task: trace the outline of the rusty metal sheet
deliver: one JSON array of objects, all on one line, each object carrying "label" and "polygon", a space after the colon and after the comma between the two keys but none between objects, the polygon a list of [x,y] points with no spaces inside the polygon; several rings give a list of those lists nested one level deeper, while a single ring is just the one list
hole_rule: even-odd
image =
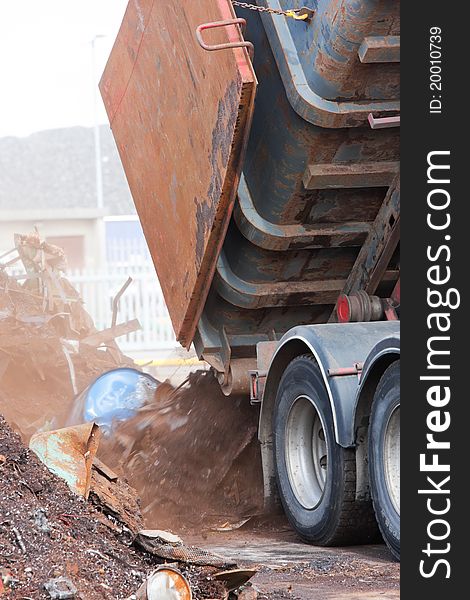
[{"label": "rusty metal sheet", "polygon": [[76,493],[87,499],[90,491],[92,466],[98,447],[101,433],[98,426],[93,422],[47,432],[42,432],[32,435],[29,446],[46,466],[54,473],[66,481],[70,488]]},{"label": "rusty metal sheet", "polygon": [[[196,29],[203,23],[232,19],[235,15],[229,0],[199,0],[195,2],[175,2],[171,0],[131,0],[100,84],[101,92],[134,200],[158,275],[178,340],[187,347],[191,343],[209,288],[232,211],[253,110],[256,80],[246,47],[209,52],[201,48],[196,39]],[[204,41],[210,45],[243,41],[238,24],[226,27],[204,32]]]}]

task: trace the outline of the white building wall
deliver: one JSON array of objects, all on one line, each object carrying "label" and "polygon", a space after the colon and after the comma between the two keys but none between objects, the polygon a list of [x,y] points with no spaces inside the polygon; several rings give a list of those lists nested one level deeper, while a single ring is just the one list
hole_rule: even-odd
[{"label": "white building wall", "polygon": [[7,251],[14,247],[14,239],[13,237],[15,233],[26,234],[31,233],[36,226],[42,238],[53,237],[83,236],[84,240],[84,268],[97,268],[103,265],[103,244],[104,246],[103,234],[100,230],[100,219],[93,218],[89,219],[44,219],[36,218],[29,220],[7,220],[0,215],[0,253]]}]

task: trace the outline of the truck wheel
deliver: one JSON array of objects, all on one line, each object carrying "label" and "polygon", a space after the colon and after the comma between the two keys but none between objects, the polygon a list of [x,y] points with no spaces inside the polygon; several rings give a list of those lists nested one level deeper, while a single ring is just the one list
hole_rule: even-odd
[{"label": "truck wheel", "polygon": [[345,545],[369,542],[377,537],[377,529],[371,503],[366,501],[355,501],[356,477],[355,450],[343,448],[336,443],[333,419],[329,398],[321,374],[312,356],[306,355],[292,360],[283,375],[278,389],[273,419],[274,451],[278,489],[285,512],[294,529],[305,541],[319,545]]},{"label": "truck wheel", "polygon": [[371,411],[369,430],[369,471],[371,490],[374,508],[379,528],[386,543],[395,558],[399,559],[400,555],[400,361],[398,360],[388,367],[380,380],[375,393]]}]

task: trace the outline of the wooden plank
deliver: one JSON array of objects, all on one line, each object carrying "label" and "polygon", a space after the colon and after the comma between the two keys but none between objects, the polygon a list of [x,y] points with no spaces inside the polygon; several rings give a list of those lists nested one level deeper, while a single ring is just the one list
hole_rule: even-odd
[{"label": "wooden plank", "polygon": [[97,506],[100,512],[107,516],[111,516],[113,520],[106,519],[103,521],[110,529],[115,529],[114,519],[124,525],[135,535],[143,526],[143,520],[139,504],[139,500],[136,490],[128,485],[124,479],[118,478],[109,479],[93,462],[91,473],[91,481],[90,500],[93,505]]},{"label": "wooden plank", "polygon": [[399,171],[399,161],[383,161],[381,162],[333,163],[308,165],[302,181],[306,190],[368,187],[389,187]]},{"label": "wooden plank", "polygon": [[81,344],[97,347],[101,344],[112,341],[116,338],[130,333],[139,330],[141,327],[140,323],[138,319],[133,319],[133,320],[110,327],[80,340]]},{"label": "wooden plank", "polygon": [[[158,275],[176,334],[182,344],[190,346],[208,292],[233,207],[254,106],[256,80],[246,48],[239,48],[209,52],[200,47],[196,38],[196,29],[201,24],[235,18],[230,0],[202,0],[176,3],[172,0],[142,0],[129,3],[121,28],[100,84],[101,91],[132,194]],[[204,32],[204,39],[211,44],[243,41],[238,25]]]}]

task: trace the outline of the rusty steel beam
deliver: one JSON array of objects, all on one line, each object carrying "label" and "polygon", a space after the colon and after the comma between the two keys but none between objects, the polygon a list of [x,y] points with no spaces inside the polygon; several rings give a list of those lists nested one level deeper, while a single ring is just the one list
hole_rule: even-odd
[{"label": "rusty steel beam", "polygon": [[391,257],[399,240],[400,190],[400,182],[398,176],[389,189],[368,236],[360,251],[343,290],[344,295],[360,290],[364,290],[371,294],[375,292],[377,287],[386,271]]},{"label": "rusty steel beam", "polygon": [[358,49],[359,60],[363,63],[389,63],[400,62],[400,36],[366,36]]},{"label": "rusty steel beam", "polygon": [[367,293],[374,294],[383,278],[385,272],[400,239],[400,216],[398,216],[386,239],[381,255],[371,273],[366,288]]},{"label": "rusty steel beam", "polygon": [[[373,295],[381,281],[385,279],[390,260],[398,244],[400,237],[400,178],[397,176],[387,193],[367,238],[359,253],[354,265],[343,289],[342,294],[347,295],[362,290]],[[328,321],[332,322],[336,320],[336,306]]]},{"label": "rusty steel beam", "polygon": [[388,187],[392,182],[399,171],[399,161],[383,161],[381,162],[334,163],[320,164],[312,164],[308,166],[303,178],[303,182],[305,189],[310,190],[366,187]]}]

